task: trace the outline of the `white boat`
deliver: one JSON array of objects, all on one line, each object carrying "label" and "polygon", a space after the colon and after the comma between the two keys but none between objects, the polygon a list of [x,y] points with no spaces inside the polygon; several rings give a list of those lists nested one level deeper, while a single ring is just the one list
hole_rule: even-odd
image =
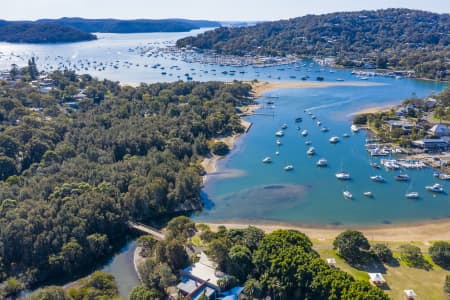
[{"label": "white boat", "polygon": [[338,143],[339,141],[339,137],[335,136],[332,136],[329,140],[330,143]]},{"label": "white boat", "polygon": [[395,179],[398,181],[407,181],[411,178],[406,174],[400,174],[396,176],[395,175]]},{"label": "white boat", "polygon": [[275,154],[278,155],[279,155],[279,151],[276,151]]},{"label": "white boat", "polygon": [[444,191],[443,187],[439,184],[437,183],[431,186],[426,186],[425,189],[432,192],[439,193],[443,193]]},{"label": "white boat", "polygon": [[307,136],[308,135],[308,131],[306,129],[302,131],[301,134],[303,136]]},{"label": "white boat", "polygon": [[327,162],[328,163],[326,159],[322,158],[320,159],[316,162],[316,165],[320,167],[324,167],[327,166]]},{"label": "white boat", "polygon": [[370,179],[376,182],[383,182],[385,181],[383,177],[380,175],[376,175],[374,176],[370,176]]},{"label": "white boat", "polygon": [[350,200],[354,197],[353,196],[349,191],[344,191],[343,194],[344,198]]},{"label": "white boat", "polygon": [[288,126],[286,123],[281,126],[282,129],[286,129]]},{"label": "white boat", "polygon": [[336,178],[342,180],[349,180],[351,178],[349,173],[345,172],[339,172],[335,174]]},{"label": "white boat", "polygon": [[316,125],[317,124],[319,126],[323,123],[319,122],[321,121],[317,121]]},{"label": "white boat", "polygon": [[450,180],[450,175],[448,174],[441,174],[443,173],[439,174],[438,178],[442,180]]},{"label": "white boat", "polygon": [[317,118],[316,117],[315,115],[311,115],[313,116],[311,117],[313,120]]},{"label": "white boat", "polygon": [[323,132],[327,132],[330,130],[326,127],[322,127],[321,130]]},{"label": "white boat", "polygon": [[342,78],[336,78],[336,81],[344,81],[344,79]]},{"label": "white boat", "polygon": [[284,136],[284,132],[281,130],[278,131],[274,134],[278,137],[280,137]]},{"label": "white boat", "polygon": [[276,143],[277,145],[281,145],[281,141],[278,139],[277,138]]},{"label": "white boat", "polygon": [[419,193],[417,192],[412,192],[405,194],[405,196],[406,198],[415,199],[419,198]]},{"label": "white boat", "polygon": [[307,151],[306,153],[309,155],[314,155],[315,153],[315,148],[314,147],[310,147]]},{"label": "white boat", "polygon": [[309,140],[307,141],[305,141],[305,145],[310,145],[313,143]]},{"label": "white boat", "polygon": [[367,197],[372,197],[373,196],[372,192],[368,191],[369,192],[364,192],[363,195]]},{"label": "white boat", "polygon": [[273,160],[269,157],[265,157],[262,161],[264,163],[271,163],[272,161]]},{"label": "white boat", "polygon": [[347,133],[344,133],[343,136],[344,137],[348,138],[349,137],[351,136]]},{"label": "white boat", "polygon": [[359,131],[359,128],[354,124],[352,124],[351,127],[351,131],[355,133]]},{"label": "white boat", "polygon": [[289,164],[290,165],[286,165],[284,168],[285,171],[290,171],[294,169],[293,165]]}]

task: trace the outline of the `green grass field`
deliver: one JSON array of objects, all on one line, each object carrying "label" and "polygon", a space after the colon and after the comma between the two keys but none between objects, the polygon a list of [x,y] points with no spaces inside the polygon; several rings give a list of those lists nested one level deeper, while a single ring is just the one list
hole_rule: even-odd
[{"label": "green grass field", "polygon": [[[448,300],[443,290],[445,276],[450,273],[433,263],[427,254],[425,258],[432,264],[433,268],[429,271],[421,269],[409,267],[400,260],[399,266],[394,266],[384,265],[385,269],[383,276],[387,282],[385,290],[393,300],[397,300],[404,299],[404,294],[403,290],[408,289],[414,290],[417,295],[417,300]],[[366,271],[359,270],[347,264],[343,259],[338,256],[332,248],[332,240],[322,240],[320,241],[314,240],[314,247],[323,259],[334,257],[337,263],[337,267],[353,275],[356,279],[365,280],[370,279]],[[394,253],[394,258],[399,256],[395,251],[401,243],[388,243],[388,245]],[[428,246],[420,243],[409,243],[420,247],[424,253]],[[376,242],[371,241],[371,245]]]}]

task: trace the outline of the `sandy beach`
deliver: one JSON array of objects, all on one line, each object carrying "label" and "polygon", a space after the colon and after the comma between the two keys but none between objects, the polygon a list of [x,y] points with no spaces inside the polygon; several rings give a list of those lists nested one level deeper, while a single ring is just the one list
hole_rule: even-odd
[{"label": "sandy beach", "polygon": [[296,225],[285,223],[258,222],[250,221],[247,223],[241,222],[207,223],[213,230],[222,224],[228,228],[245,228],[250,225],[252,225],[262,229],[266,232],[271,232],[277,229],[295,229],[304,233],[311,238],[322,240],[334,239],[338,234],[347,229],[353,229],[361,231],[369,240],[391,242],[400,242],[419,241],[425,243],[432,241],[443,240],[450,240],[450,220],[443,220],[441,221],[432,221],[424,223],[406,224],[398,224],[363,227],[327,226],[318,226]]},{"label": "sandy beach", "polygon": [[264,93],[271,90],[276,89],[306,88],[322,88],[340,86],[352,86],[356,87],[373,86],[379,86],[386,85],[382,83],[362,82],[355,81],[341,82],[308,82],[304,81],[296,82],[282,82],[284,81],[276,82],[269,82],[265,81],[263,82],[249,82],[252,86],[255,97],[260,97]]},{"label": "sandy beach", "polygon": [[371,107],[355,112],[350,115],[370,114],[371,114],[383,112],[387,112],[391,110],[394,106],[390,105],[389,106],[385,106]]}]

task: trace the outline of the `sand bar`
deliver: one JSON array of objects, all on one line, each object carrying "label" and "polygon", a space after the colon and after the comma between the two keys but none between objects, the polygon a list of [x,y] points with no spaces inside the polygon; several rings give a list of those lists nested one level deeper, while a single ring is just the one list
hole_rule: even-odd
[{"label": "sand bar", "polygon": [[429,222],[410,224],[396,224],[373,226],[366,227],[362,226],[349,227],[343,226],[320,226],[296,225],[285,223],[249,221],[248,223],[244,222],[220,222],[216,223],[212,222],[207,223],[213,230],[222,224],[228,228],[245,228],[250,225],[252,225],[262,229],[266,232],[270,232],[279,229],[295,229],[301,231],[311,238],[316,239],[333,239],[344,230],[349,229],[353,229],[361,231],[370,240],[392,242],[399,242],[420,241],[426,243],[439,240],[450,240],[450,219],[438,221],[433,220]]}]

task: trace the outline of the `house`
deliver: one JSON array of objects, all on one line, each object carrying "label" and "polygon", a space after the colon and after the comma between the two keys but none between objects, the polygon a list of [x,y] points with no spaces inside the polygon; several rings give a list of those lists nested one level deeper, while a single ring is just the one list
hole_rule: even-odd
[{"label": "house", "polygon": [[369,277],[369,282],[374,285],[376,286],[380,286],[386,283],[386,282],[384,278],[381,273],[368,273]]},{"label": "house", "polygon": [[424,139],[420,140],[412,141],[412,145],[419,148],[423,149],[426,152],[435,152],[446,151],[450,149],[450,144],[444,139]]},{"label": "house", "polygon": [[411,132],[416,125],[417,124],[404,120],[389,120],[385,122],[388,127],[389,131],[391,131],[394,129],[401,129],[405,132]]},{"label": "house", "polygon": [[417,109],[414,104],[410,103],[404,106],[399,107],[395,112],[396,116],[400,117],[407,116],[410,110],[417,111]]},{"label": "house", "polygon": [[424,104],[428,109],[434,108],[437,105],[438,101],[436,99],[429,97],[425,99]]},{"label": "house", "polygon": [[441,124],[437,124],[435,125],[427,132],[433,136],[441,137],[444,136],[450,136],[450,130],[448,127],[448,126]]},{"label": "house", "polygon": [[216,270],[216,264],[209,259],[202,251],[199,256],[199,261],[181,271],[182,280],[177,286],[180,292],[183,296],[194,300],[199,298],[203,295],[205,295],[210,299],[215,299],[220,291],[217,281],[228,276],[228,275]]}]

